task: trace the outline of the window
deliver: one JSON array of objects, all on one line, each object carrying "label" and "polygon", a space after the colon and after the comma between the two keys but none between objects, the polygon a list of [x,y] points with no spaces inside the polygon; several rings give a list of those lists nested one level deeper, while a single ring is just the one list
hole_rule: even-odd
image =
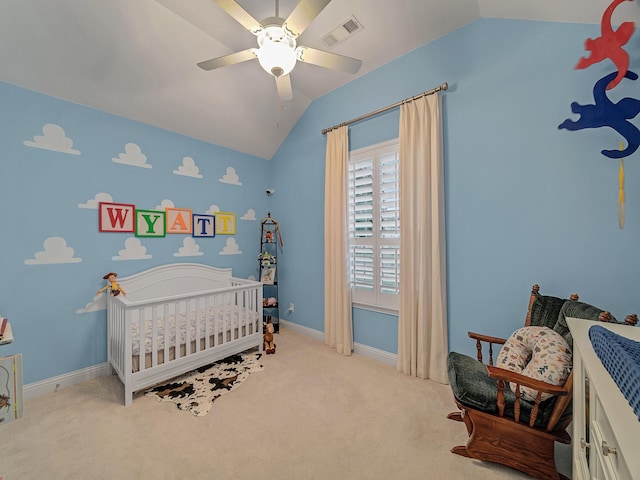
[{"label": "window", "polygon": [[400,237],[399,222],[399,202],[398,141],[389,142],[351,152],[349,162],[348,195],[349,200],[348,207],[350,265],[350,279],[353,303],[385,310],[398,310]]}]

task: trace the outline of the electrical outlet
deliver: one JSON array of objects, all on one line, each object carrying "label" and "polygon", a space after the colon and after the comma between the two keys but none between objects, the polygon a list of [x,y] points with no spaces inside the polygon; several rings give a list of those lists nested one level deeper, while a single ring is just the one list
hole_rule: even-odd
[{"label": "electrical outlet", "polygon": [[288,311],[291,313],[295,312],[294,311],[294,303],[290,303]]}]

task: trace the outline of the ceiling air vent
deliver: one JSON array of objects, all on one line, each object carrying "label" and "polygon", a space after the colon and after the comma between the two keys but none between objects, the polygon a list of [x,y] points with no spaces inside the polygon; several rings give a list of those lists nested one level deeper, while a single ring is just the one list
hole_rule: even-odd
[{"label": "ceiling air vent", "polygon": [[353,16],[352,16],[322,38],[321,40],[326,46],[331,48],[347,39],[349,37],[363,29],[362,24]]}]

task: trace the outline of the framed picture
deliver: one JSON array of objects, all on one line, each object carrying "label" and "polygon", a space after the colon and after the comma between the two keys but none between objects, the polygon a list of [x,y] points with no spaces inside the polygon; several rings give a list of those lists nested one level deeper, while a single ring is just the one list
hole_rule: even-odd
[{"label": "framed picture", "polygon": [[0,408],[0,426],[22,417],[23,415],[23,385],[22,354],[17,354],[12,356],[0,357],[0,400],[2,400],[2,408]]},{"label": "framed picture", "polygon": [[261,283],[269,285],[273,285],[275,281],[276,268],[275,266],[271,266],[271,267],[262,268],[261,273],[261,277],[260,279]]}]

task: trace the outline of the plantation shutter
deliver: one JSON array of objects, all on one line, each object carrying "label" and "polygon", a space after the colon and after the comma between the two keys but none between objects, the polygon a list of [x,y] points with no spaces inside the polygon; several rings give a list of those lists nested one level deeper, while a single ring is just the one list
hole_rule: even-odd
[{"label": "plantation shutter", "polygon": [[380,219],[379,227],[380,245],[380,282],[379,287],[381,293],[398,294],[399,290],[399,197],[399,167],[398,152],[394,151],[387,153],[383,153],[380,157],[379,179]]},{"label": "plantation shutter", "polygon": [[373,292],[374,284],[374,250],[373,245],[374,221],[373,158],[367,157],[349,163],[349,230],[351,257],[351,274],[352,288],[369,292]]},{"label": "plantation shutter", "polygon": [[397,143],[352,152],[349,165],[348,192],[349,201],[348,210],[350,257],[350,272],[353,302],[393,309],[397,308],[397,300],[399,289],[399,193],[398,152]]}]

